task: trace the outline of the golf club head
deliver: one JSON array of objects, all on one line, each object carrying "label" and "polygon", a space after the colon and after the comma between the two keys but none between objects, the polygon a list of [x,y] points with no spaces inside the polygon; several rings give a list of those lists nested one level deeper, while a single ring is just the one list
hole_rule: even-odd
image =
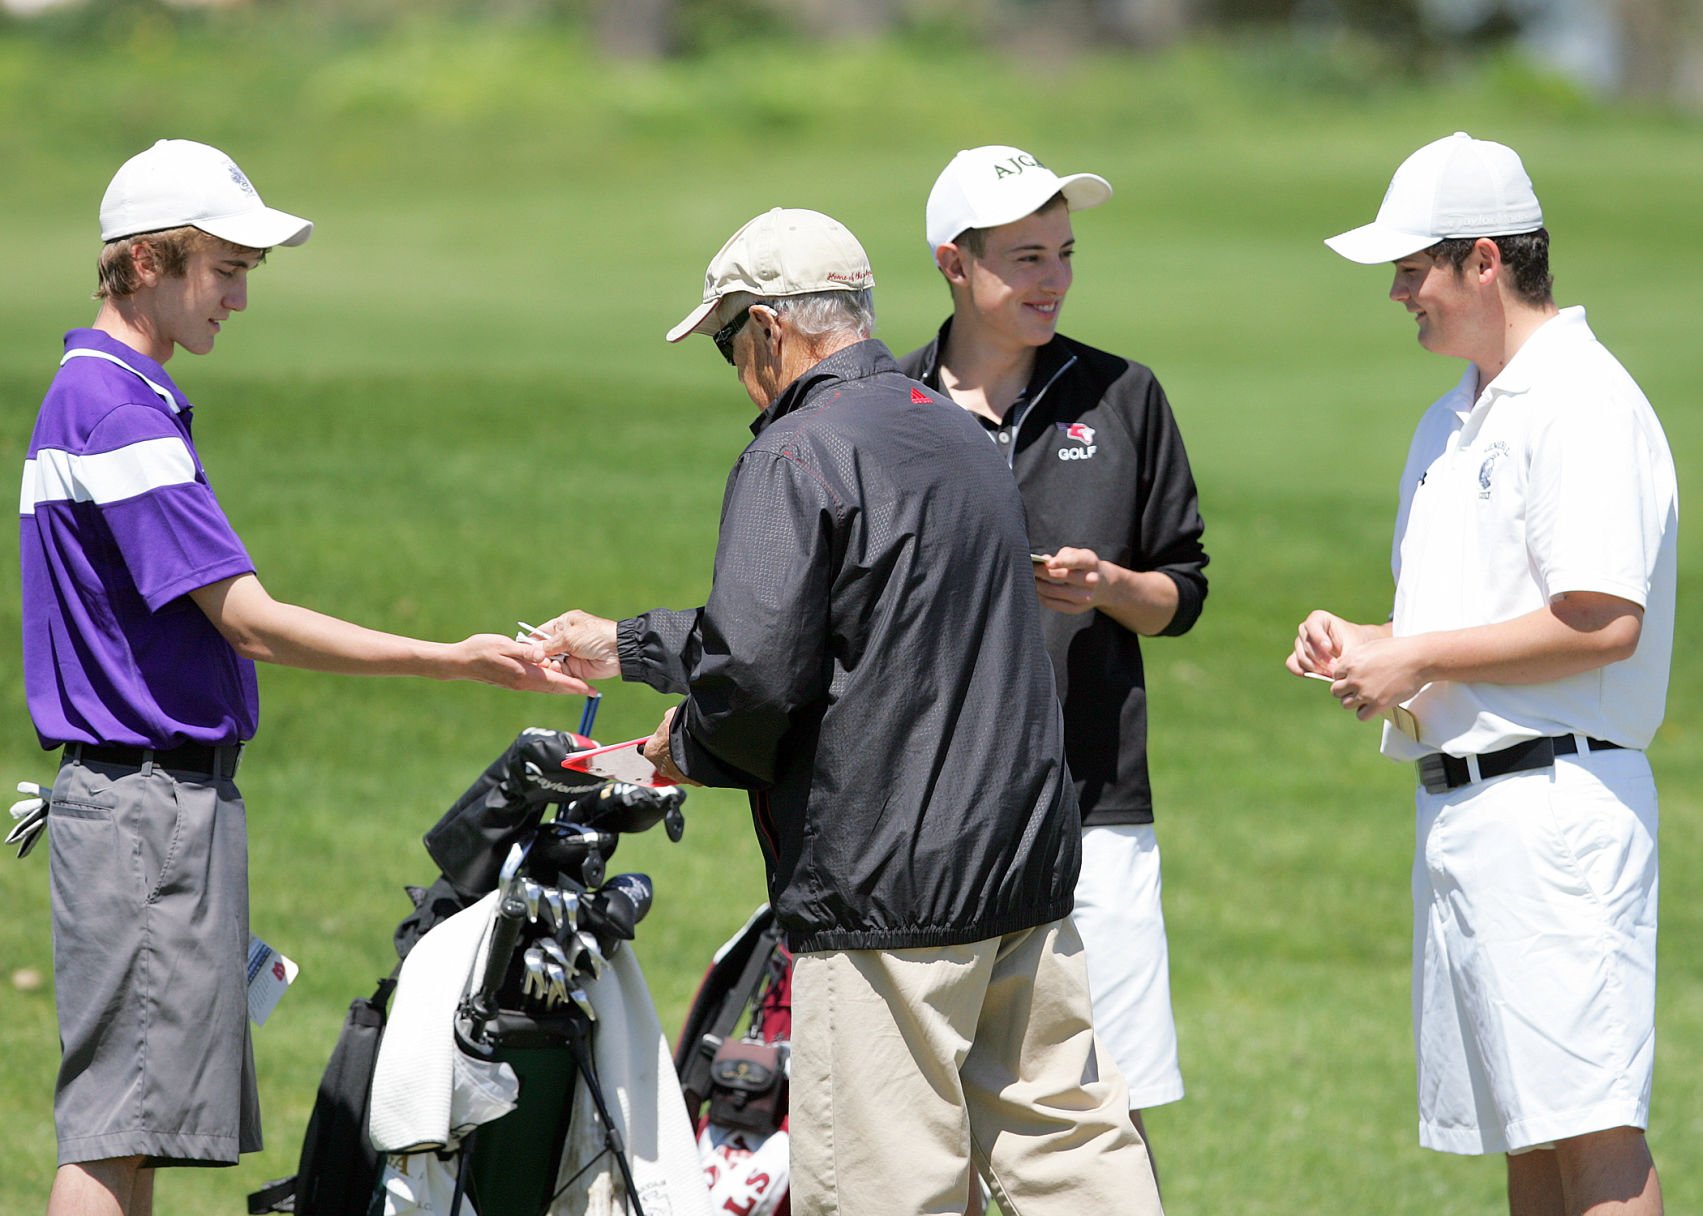
[{"label": "golf club head", "polygon": [[580,969],[590,971],[594,979],[600,978],[607,961],[603,950],[595,935],[587,931],[580,931],[577,935],[580,951]]},{"label": "golf club head", "polygon": [[542,728],[528,728],[519,735],[511,749],[507,776],[515,794],[533,805],[571,801],[597,788],[602,780],[594,775],[562,768],[562,761],[570,754],[597,746],[596,742],[582,735]]},{"label": "golf club head", "polygon": [[588,1021],[597,1022],[597,1014],[590,1001],[588,994],[582,988],[573,988],[568,996],[584,1015]]},{"label": "golf club head", "polygon": [[572,965],[560,943],[555,938],[546,938],[541,940],[540,945],[547,963],[554,963],[566,970],[571,969]]},{"label": "golf club head", "polygon": [[541,804],[527,801],[525,786],[516,776],[532,731],[528,730],[505,749],[425,834],[424,845],[442,872],[465,894],[481,895],[497,886],[502,863],[512,841],[535,825],[542,813]]},{"label": "golf club head", "polygon": [[660,821],[665,824],[671,840],[677,842],[684,829],[684,820],[680,807],[686,796],[686,790],[680,786],[652,787],[612,781],[596,794],[575,805],[574,813],[582,822],[599,830],[621,835],[647,831]]},{"label": "golf club head", "polygon": [[566,913],[565,900],[561,890],[553,886],[543,889],[543,904],[548,925],[552,932],[560,932],[564,923]]},{"label": "golf club head", "polygon": [[535,946],[527,949],[523,956],[524,977],[522,992],[523,998],[537,997],[542,998],[547,995],[547,985],[544,967],[545,962],[543,950]]},{"label": "golf club head", "polygon": [[601,881],[605,859],[614,851],[618,838],[610,833],[589,828],[580,824],[557,820],[540,826],[529,855],[529,871],[547,879],[560,874],[565,880],[593,888]]},{"label": "golf club head", "polygon": [[567,971],[562,965],[546,959],[545,972],[548,983],[547,1007],[553,1009],[569,1000],[569,991],[567,983]]},{"label": "golf club head", "polygon": [[634,873],[623,873],[611,877],[592,898],[601,913],[602,927],[620,940],[632,940],[635,936],[637,923],[647,914],[653,904],[654,890],[651,879],[646,875]]},{"label": "golf club head", "polygon": [[529,833],[512,845],[501,869],[499,876],[500,883],[505,886],[509,885],[518,875],[522,866],[525,862],[534,840],[533,834]]}]

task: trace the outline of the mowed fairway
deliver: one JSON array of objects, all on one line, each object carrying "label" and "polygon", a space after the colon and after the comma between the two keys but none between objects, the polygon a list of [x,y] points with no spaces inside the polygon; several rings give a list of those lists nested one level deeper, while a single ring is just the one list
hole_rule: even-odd
[{"label": "mowed fairway", "polygon": [[[1371,218],[1393,166],[1418,144],[1461,128],[1520,148],[1549,213],[1560,302],[1588,304],[1592,324],[1641,381],[1668,427],[1687,504],[1703,500],[1703,349],[1697,341],[1703,122],[1599,108],[1506,66],[1426,87],[1398,84],[1356,53],[1187,52],[1162,60],[1068,62],[874,48],[755,51],[672,68],[602,68],[566,41],[524,30],[422,30],[339,42],[264,23],[188,39],[147,22],[103,45],[0,25],[0,233],[0,467],[16,470],[64,329],[91,319],[96,202],[116,164],[163,134],[203,139],[230,150],[269,202],[319,222],[307,247],[275,251],[208,360],[180,354],[168,367],[197,405],[196,434],[215,486],[273,594],[375,626],[449,640],[578,607],[614,616],[705,596],[724,474],[746,439],[751,405],[707,341],[666,347],[661,334],[697,300],[705,262],[734,227],[770,205],[813,206],[847,222],[874,261],[882,337],[902,352],[928,337],[947,303],[921,239],[922,203],[936,172],[960,146],[1012,141],[1061,171],[1096,170],[1117,188],[1111,204],[1077,218],[1077,277],[1063,329],[1154,365],[1177,409],[1202,491],[1213,590],[1194,632],[1148,646],[1153,756],[1186,1101],[1148,1113],[1170,1212],[1199,1216],[1410,1215],[1501,1211],[1501,1162],[1425,1154],[1415,1144],[1408,1000],[1410,775],[1377,757],[1375,733],[1280,667],[1296,623],[1313,606],[1375,620],[1389,611],[1388,538],[1397,475],[1414,418],[1460,371],[1418,349],[1383,271],[1341,262],[1319,238]],[[269,1147],[234,1169],[164,1175],[160,1212],[240,1213],[246,1191],[293,1169],[308,1105],[348,1002],[390,969],[405,885],[433,877],[419,837],[522,726],[575,727],[582,702],[412,681],[368,681],[263,669],[263,723],[241,775],[250,810],[253,928],[302,964],[302,977],[256,1039]],[[1652,754],[1663,796],[1662,950],[1653,1144],[1672,1212],[1703,1208],[1696,1144],[1703,1142],[1703,775],[1698,596],[1703,551],[1692,526],[1682,538],[1680,624],[1668,718]],[[658,898],[637,945],[671,1034],[711,953],[762,897],[761,871],[742,795],[694,790],[683,843],[648,837],[623,843],[612,867],[652,873]],[[51,986],[15,987],[19,971],[51,973],[45,848],[23,863],[0,858],[0,1105],[9,1139],[0,1212],[39,1210],[53,1170],[51,1091],[57,1056]],[[0,564],[0,775],[50,780],[23,708],[15,558]],[[642,687],[610,685],[595,733],[607,742],[649,732],[668,703]]]}]

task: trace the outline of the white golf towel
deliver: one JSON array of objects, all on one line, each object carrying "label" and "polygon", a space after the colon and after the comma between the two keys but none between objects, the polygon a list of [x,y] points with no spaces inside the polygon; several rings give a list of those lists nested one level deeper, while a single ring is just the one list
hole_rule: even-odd
[{"label": "white golf towel", "polygon": [[[458,1143],[459,1132],[512,1110],[517,1083],[510,1066],[471,1059],[455,1047],[455,1013],[472,976],[478,974],[498,900],[496,892],[436,926],[419,940],[403,962],[375,1065],[369,1113],[369,1139],[383,1153],[404,1153],[439,1149]],[[500,1098],[506,1086],[507,1107],[486,1100],[493,1092]]]},{"label": "white golf towel", "polygon": [[[467,1127],[497,1115],[468,1109],[467,1065],[489,1070],[492,1065],[468,1059],[454,1044],[454,1014],[473,977],[480,973],[498,900],[495,893],[430,930],[412,949],[402,967],[375,1068],[369,1118],[369,1139],[381,1152],[395,1154],[454,1145]],[[582,984],[598,1017],[591,1042],[602,1091],[625,1148],[646,1216],[712,1216],[707,1184],[670,1052],[632,945],[627,943],[608,962],[601,977]],[[576,1216],[610,1216],[624,1212],[621,1177],[613,1160],[605,1158],[591,1167],[554,1204],[551,1211]],[[578,1085],[558,1185],[602,1153],[605,1138],[587,1085]],[[503,1077],[480,1074],[477,1090],[501,1092]],[[514,1078],[507,1065],[497,1065],[512,1089]],[[429,1201],[425,1206],[396,1209],[421,1212],[437,1210]]]},{"label": "white golf towel", "polygon": [[[645,1216],[712,1216],[709,1191],[672,1058],[638,961],[629,943],[611,957],[600,978],[583,986],[598,1016],[593,1038],[593,1054],[605,1097],[626,1149]],[[579,1179],[552,1204],[551,1216],[615,1216],[628,1210],[622,1202],[623,1183],[613,1162],[605,1159]],[[604,1149],[603,1129],[595,1113],[589,1089],[583,1085],[577,1088],[558,1184],[563,1184]]]}]

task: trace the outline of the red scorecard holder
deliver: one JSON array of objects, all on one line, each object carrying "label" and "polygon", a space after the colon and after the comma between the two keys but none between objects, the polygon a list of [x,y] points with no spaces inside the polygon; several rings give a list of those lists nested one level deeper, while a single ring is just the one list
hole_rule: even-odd
[{"label": "red scorecard holder", "polygon": [[642,746],[649,741],[650,735],[645,737],[569,754],[561,763],[564,768],[641,786],[656,788],[670,787],[676,784],[663,776],[642,753]]}]

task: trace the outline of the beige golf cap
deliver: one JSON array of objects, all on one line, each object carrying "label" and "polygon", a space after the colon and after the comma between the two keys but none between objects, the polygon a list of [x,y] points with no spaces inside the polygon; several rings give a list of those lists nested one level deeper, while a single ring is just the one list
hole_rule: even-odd
[{"label": "beige golf cap", "polygon": [[1058,176],[1025,151],[1007,145],[989,145],[959,151],[938,177],[926,202],[925,231],[931,254],[969,229],[993,228],[1025,218],[1061,191],[1070,210],[1080,210],[1098,206],[1110,198],[1113,190],[1105,179],[1089,172]]},{"label": "beige golf cap", "polygon": [[750,220],[731,236],[707,266],[702,302],[665,335],[668,342],[677,342],[692,333],[713,334],[719,327],[715,312],[722,297],[741,291],[764,297],[785,297],[829,291],[862,291],[873,287],[875,281],[865,250],[848,229],[827,215],[808,209],[775,208]]},{"label": "beige golf cap", "polygon": [[1507,146],[1458,132],[1420,148],[1398,167],[1374,221],[1324,241],[1332,250],[1353,261],[1368,264],[1397,261],[1446,239],[1513,235],[1535,231],[1544,225],[1541,207],[1519,156]]},{"label": "beige golf cap", "polygon": [[215,148],[190,140],[163,139],[124,163],[110,182],[99,209],[102,241],[191,225],[232,244],[258,249],[304,244],[314,228],[310,221],[266,206],[244,173],[227,155]]}]

